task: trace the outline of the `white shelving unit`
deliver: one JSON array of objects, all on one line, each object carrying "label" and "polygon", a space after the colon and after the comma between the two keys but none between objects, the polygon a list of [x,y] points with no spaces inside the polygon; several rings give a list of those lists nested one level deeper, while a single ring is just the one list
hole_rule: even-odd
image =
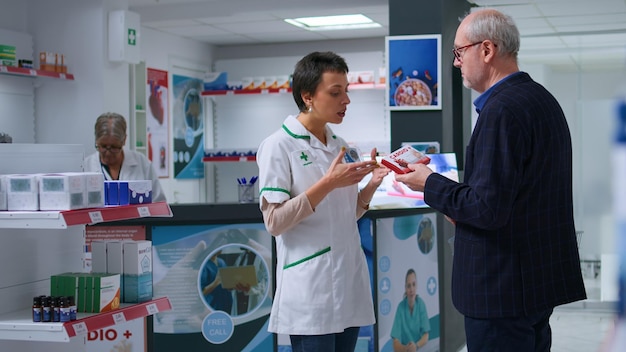
[{"label": "white shelving unit", "polygon": [[[237,202],[237,178],[249,178],[259,173],[256,163],[256,150],[260,142],[280,127],[283,121],[288,115],[297,114],[297,107],[293,100],[291,89],[276,89],[227,90],[203,91],[201,94],[206,104],[205,110],[212,111],[212,115],[205,125],[211,126],[212,136],[206,139],[214,141],[214,146],[206,148],[203,160],[206,164],[207,173],[212,176],[207,182],[208,194],[214,196],[213,201],[219,203]],[[334,132],[343,137],[349,142],[359,141],[353,137],[371,141],[386,140],[386,132],[384,99],[385,85],[372,83],[353,84],[349,86],[351,103],[348,107],[348,113],[355,115],[345,119],[343,124],[330,126]],[[233,151],[241,151],[244,155],[233,155]]]},{"label": "white shelving unit", "polygon": [[141,318],[161,312],[171,310],[171,304],[168,298],[164,297],[137,304],[123,306],[119,309],[113,311],[97,314],[78,314],[78,319],[74,321],[61,323],[33,323],[30,309],[11,312],[0,316],[0,339],[8,340],[52,342],[69,342],[73,338],[87,335],[89,332],[124,323],[128,321]]},{"label": "white shelving unit", "polygon": [[0,65],[0,74],[12,75],[26,77],[30,77],[34,78],[41,77],[66,80],[74,80],[73,74],[67,73],[62,73],[51,71],[40,70],[32,68],[26,68],[11,66],[4,66]]},{"label": "white shelving unit", "polygon": [[[0,351],[38,351],[43,343],[47,352],[86,351],[87,333],[172,309],[167,297],[159,297],[147,302],[125,306],[118,310],[97,314],[80,314],[78,320],[64,323],[32,323],[32,297],[49,293],[51,275],[66,272],[85,272],[83,258],[85,251],[85,225],[105,222],[147,217],[172,217],[172,211],[166,202],[159,203],[73,210],[67,211],[0,211],[0,257],[4,258],[0,269],[0,300],[7,303],[0,307]],[[75,171],[82,171],[83,149],[81,145],[20,144],[0,144],[0,174]],[[68,342],[60,344],[50,344],[50,342]]]}]

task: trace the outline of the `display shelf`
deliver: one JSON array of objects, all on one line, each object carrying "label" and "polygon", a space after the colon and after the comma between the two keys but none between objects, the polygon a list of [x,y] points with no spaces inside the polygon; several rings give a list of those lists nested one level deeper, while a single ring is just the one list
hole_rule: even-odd
[{"label": "display shelf", "polygon": [[125,305],[116,310],[97,314],[79,313],[77,320],[63,323],[32,322],[32,313],[30,309],[8,313],[0,316],[0,339],[10,340],[61,342],[69,342],[72,337],[84,335],[93,331],[152,315],[173,309],[168,298],[164,297],[137,304]]},{"label": "display shelf", "polygon": [[256,157],[255,155],[253,156],[222,156],[206,157],[208,156],[203,157],[202,161],[205,162],[249,162],[256,161]]},{"label": "display shelf", "polygon": [[4,74],[21,76],[36,77],[43,77],[60,79],[67,80],[74,80],[73,74],[56,72],[43,70],[39,70],[31,68],[27,68],[11,66],[0,66],[0,74]]},{"label": "display shelf", "polygon": [[[277,94],[290,93],[292,92],[291,88],[273,88],[267,89],[252,89],[230,90],[216,90],[204,91],[200,94],[203,96],[212,96],[235,95],[248,95],[271,94]],[[385,89],[385,84],[370,83],[354,83],[349,85],[349,89],[356,90],[379,89]]]},{"label": "display shelf", "polygon": [[203,96],[210,96],[231,95],[248,95],[269,94],[273,94],[290,93],[292,88],[266,88],[264,89],[251,89],[229,90],[216,90],[204,91],[200,94]]},{"label": "display shelf", "polygon": [[205,162],[247,162],[256,161],[256,148],[241,148],[239,149],[206,149],[202,161]]},{"label": "display shelf", "polygon": [[138,204],[119,206],[109,206],[101,208],[92,208],[62,211],[0,211],[0,228],[25,228],[38,229],[67,228],[68,226],[93,224],[101,222],[117,221],[145,217],[171,217],[172,213],[169,205],[165,202],[156,202],[158,203]]}]

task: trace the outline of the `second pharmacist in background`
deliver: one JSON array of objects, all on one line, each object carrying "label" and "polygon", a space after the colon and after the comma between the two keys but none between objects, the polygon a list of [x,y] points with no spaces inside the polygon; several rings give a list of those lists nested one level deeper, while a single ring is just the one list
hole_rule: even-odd
[{"label": "second pharmacist in background", "polygon": [[100,115],[97,119],[94,127],[96,152],[88,156],[85,160],[84,171],[89,172],[102,172],[105,180],[152,180],[152,202],[161,202],[166,200],[157,175],[151,163],[145,155],[132,150],[124,149],[125,142],[127,137],[126,133],[127,125],[125,118],[119,114],[111,112],[107,112]]}]

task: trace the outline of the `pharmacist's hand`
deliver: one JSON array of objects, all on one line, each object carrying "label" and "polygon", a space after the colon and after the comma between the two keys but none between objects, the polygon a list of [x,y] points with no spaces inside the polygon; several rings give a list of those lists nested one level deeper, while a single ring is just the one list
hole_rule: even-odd
[{"label": "pharmacist's hand", "polygon": [[343,159],[346,151],[344,147],[335,158],[331,164],[324,177],[336,188],[346,187],[357,183],[362,180],[364,176],[371,172],[377,167],[376,160],[362,161],[351,163],[344,163]]},{"label": "pharmacist's hand", "polygon": [[[377,164],[378,167],[374,168],[372,171],[372,176],[369,182],[373,186],[377,188],[382,182],[385,176],[389,174],[390,171],[391,170],[381,164]],[[377,151],[374,147],[371,152],[371,160],[376,160]]]},{"label": "pharmacist's hand", "polygon": [[434,172],[426,165],[422,164],[409,164],[407,167],[414,171],[404,174],[396,174],[395,177],[396,180],[403,183],[408,186],[411,190],[416,191],[424,191],[426,179]]},{"label": "pharmacist's hand", "polygon": [[204,241],[199,241],[197,245],[175,264],[169,268],[162,279],[154,283],[154,297],[168,297],[172,306],[172,310],[157,314],[155,321],[155,331],[163,333],[185,333],[201,331],[202,321],[209,311],[203,303],[198,291],[198,275],[197,262],[202,260],[199,258],[205,250],[206,244]]}]

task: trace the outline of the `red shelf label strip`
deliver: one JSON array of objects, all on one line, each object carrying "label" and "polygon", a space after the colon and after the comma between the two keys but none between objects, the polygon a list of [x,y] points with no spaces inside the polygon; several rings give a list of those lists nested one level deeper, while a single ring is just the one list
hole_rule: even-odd
[{"label": "red shelf label strip", "polygon": [[83,209],[65,211],[61,212],[67,226],[86,224],[93,224],[103,222],[124,220],[150,216],[161,217],[171,217],[172,213],[170,208],[166,202],[159,202],[157,203],[139,204],[133,205]]},{"label": "red shelf label strip", "polygon": [[99,314],[85,318],[70,322],[64,323],[64,327],[69,338],[86,334],[90,331],[92,331],[121,323],[155,314],[161,312],[171,310],[171,304],[168,298],[164,297],[147,302],[138,304],[112,311]]},{"label": "red shelf label strip", "polygon": [[28,76],[43,77],[47,77],[63,79],[68,80],[74,80],[74,75],[67,73],[62,73],[51,71],[42,70],[38,70],[30,68],[19,67],[13,66],[0,66],[0,72],[5,73]]},{"label": "red shelf label strip", "polygon": [[203,162],[230,162],[249,161],[256,161],[256,156],[234,156],[232,157],[203,157]]}]

